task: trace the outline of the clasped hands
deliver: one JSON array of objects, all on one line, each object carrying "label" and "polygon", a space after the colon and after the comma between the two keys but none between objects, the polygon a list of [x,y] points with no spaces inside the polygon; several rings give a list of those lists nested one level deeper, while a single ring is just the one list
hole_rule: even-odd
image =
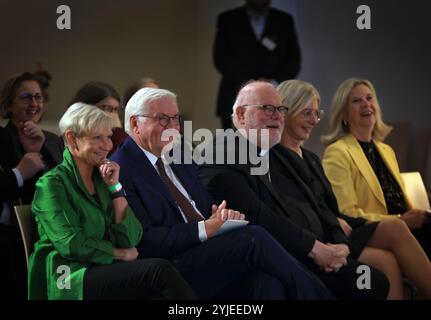
[{"label": "clasped hands", "polygon": [[323,271],[328,272],[338,272],[343,266],[347,265],[347,258],[350,253],[349,248],[346,244],[342,243],[338,244],[333,244],[329,243],[325,244],[317,240],[316,239],[312,249],[308,255]]}]

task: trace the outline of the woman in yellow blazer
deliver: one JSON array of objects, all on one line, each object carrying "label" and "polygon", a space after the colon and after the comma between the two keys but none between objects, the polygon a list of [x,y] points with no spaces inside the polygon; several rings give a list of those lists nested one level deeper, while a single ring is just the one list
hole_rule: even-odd
[{"label": "woman in yellow blazer", "polygon": [[325,175],[321,162],[317,155],[302,146],[310,137],[314,128],[320,121],[323,112],[320,108],[320,94],[312,84],[299,80],[288,80],[279,84],[277,90],[282,99],[282,104],[288,108],[285,120],[285,124],[280,144],[273,151],[274,155],[284,158],[285,170],[297,184],[298,191],[304,193],[306,199],[314,199],[318,206],[320,214],[332,214],[336,216],[340,226],[348,240],[348,244],[350,251],[349,257],[374,267],[385,273],[390,283],[390,289],[387,299],[403,299],[403,278],[408,279],[418,290],[419,295],[424,298],[431,299],[431,265],[420,245],[416,240],[405,223],[397,219],[373,222],[362,218],[354,218],[344,215],[339,211],[337,201],[329,181]]},{"label": "woman in yellow blazer", "polygon": [[431,256],[431,227],[429,215],[423,210],[413,209],[410,201],[406,195],[395,154],[390,146],[382,142],[392,129],[383,122],[379,105],[374,87],[368,80],[352,78],[343,82],[337,89],[332,101],[329,122],[329,133],[322,137],[322,141],[328,145],[324,153],[323,164],[325,172],[331,183],[339,205],[340,211],[353,217],[361,217],[373,221],[379,221],[387,219],[402,219],[413,232],[429,257]]}]

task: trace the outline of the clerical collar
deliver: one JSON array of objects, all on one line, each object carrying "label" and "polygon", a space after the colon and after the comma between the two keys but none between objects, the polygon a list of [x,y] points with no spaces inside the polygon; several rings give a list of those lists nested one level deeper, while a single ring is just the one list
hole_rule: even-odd
[{"label": "clerical collar", "polygon": [[259,156],[263,157],[264,156],[268,153],[269,149],[261,149],[259,155]]}]

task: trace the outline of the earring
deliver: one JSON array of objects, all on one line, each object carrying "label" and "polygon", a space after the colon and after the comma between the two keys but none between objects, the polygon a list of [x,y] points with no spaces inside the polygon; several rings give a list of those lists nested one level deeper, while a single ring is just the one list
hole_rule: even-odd
[{"label": "earring", "polygon": [[343,119],[342,121],[342,125],[345,127],[349,126],[348,125],[348,122],[347,121]]}]

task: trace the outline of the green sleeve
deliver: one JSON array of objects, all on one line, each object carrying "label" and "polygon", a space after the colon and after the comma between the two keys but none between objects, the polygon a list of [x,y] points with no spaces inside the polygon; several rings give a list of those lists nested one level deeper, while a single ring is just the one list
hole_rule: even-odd
[{"label": "green sleeve", "polygon": [[43,231],[59,253],[65,258],[82,262],[86,262],[100,264],[111,264],[113,260],[113,246],[111,242],[86,236],[81,226],[81,216],[70,203],[70,199],[67,194],[72,194],[76,191],[68,189],[63,182],[57,177],[52,176],[48,174],[40,179],[37,183],[35,196],[32,205],[32,210],[38,218],[38,222],[42,227]]},{"label": "green sleeve", "polygon": [[135,215],[129,206],[126,210],[126,216],[124,220],[120,223],[112,224],[111,229],[111,233],[115,240],[115,244],[120,248],[126,248],[135,247],[139,243],[141,239],[143,234],[142,225],[137,219]]}]

